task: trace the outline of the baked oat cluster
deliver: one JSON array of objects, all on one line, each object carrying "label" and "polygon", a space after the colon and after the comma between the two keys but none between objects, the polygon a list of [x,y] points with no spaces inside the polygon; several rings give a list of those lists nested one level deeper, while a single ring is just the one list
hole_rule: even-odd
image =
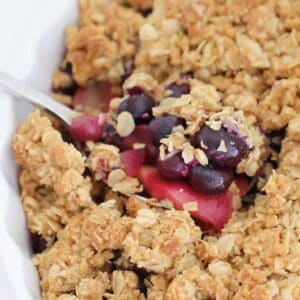
[{"label": "baked oat cluster", "polygon": [[300,299],[300,12],[300,1],[294,0],[79,0],[80,12],[78,25],[66,29],[67,52],[60,68],[53,76],[53,97],[77,111],[70,129],[46,111],[35,111],[19,128],[13,139],[13,150],[17,163],[21,165],[20,177],[21,195],[33,249],[33,262],[39,273],[42,298],[46,300],[146,299],[153,300],[226,299],[285,300]]}]

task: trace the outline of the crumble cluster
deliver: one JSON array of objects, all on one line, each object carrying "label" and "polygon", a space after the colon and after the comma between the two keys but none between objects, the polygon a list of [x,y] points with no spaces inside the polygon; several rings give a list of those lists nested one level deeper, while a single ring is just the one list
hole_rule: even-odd
[{"label": "crumble cluster", "polygon": [[[164,300],[207,299],[286,299],[300,299],[300,119],[298,114],[300,99],[300,2],[293,0],[238,0],[224,1],[202,0],[113,0],[80,0],[79,24],[68,28],[66,33],[67,53],[61,70],[54,74],[54,87],[58,89],[75,83],[84,87],[98,81],[122,82],[124,94],[137,85],[158,101],[153,110],[154,115],[172,114],[184,118],[187,124],[185,130],[178,125],[168,137],[161,140],[160,154],[161,158],[180,150],[186,163],[194,156],[200,164],[207,165],[207,159],[203,151],[193,148],[186,137],[196,132],[205,124],[215,129],[222,124],[235,127],[245,138],[251,152],[237,167],[237,172],[259,177],[259,190],[252,205],[234,211],[230,220],[220,233],[202,232],[187,211],[176,211],[167,203],[136,196],[143,188],[138,179],[126,176],[122,168],[119,149],[115,146],[89,142],[85,145],[87,158],[71,144],[64,141],[56,125],[40,111],[34,112],[18,130],[13,140],[13,150],[17,161],[22,167],[20,175],[21,195],[29,230],[45,240],[45,249],[34,255],[33,261],[39,273],[43,299],[73,300],[78,299],[160,299]],[[283,129],[285,131],[279,154],[274,154],[268,144],[266,134]],[[190,92],[177,98],[171,96],[167,88],[173,82],[190,84]],[[121,98],[115,98],[110,105],[110,120],[118,129],[117,111]],[[58,95],[60,101],[70,105],[73,97]],[[278,167],[266,162],[269,152]],[[119,122],[120,133],[128,130]],[[71,74],[66,71],[68,63],[72,65]]]}]

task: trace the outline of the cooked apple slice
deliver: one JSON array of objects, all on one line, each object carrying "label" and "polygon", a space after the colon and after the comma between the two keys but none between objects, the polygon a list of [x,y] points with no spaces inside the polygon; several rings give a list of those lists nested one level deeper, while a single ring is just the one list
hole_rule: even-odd
[{"label": "cooked apple slice", "polygon": [[[189,203],[196,207],[195,211],[190,211],[190,214],[194,217],[212,225],[218,230],[222,229],[229,219],[232,212],[232,194],[228,191],[214,195],[206,195],[195,191],[188,183],[180,181],[170,181],[163,179],[155,168],[147,166],[143,166],[140,170],[138,177],[143,184],[145,189],[151,196],[160,200],[167,199],[171,201],[176,209],[183,209],[183,207]],[[241,187],[240,192],[244,194],[247,184],[246,179],[242,177],[237,177],[236,184]]]}]

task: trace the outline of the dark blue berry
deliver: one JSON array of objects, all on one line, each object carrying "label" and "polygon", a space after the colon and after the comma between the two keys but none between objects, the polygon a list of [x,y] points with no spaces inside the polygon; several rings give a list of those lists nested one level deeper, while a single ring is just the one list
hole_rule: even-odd
[{"label": "dark blue berry", "polygon": [[190,172],[189,179],[191,185],[193,189],[201,193],[208,194],[218,194],[226,190],[229,186],[233,180],[233,172],[229,169],[217,169],[209,167],[204,167],[200,165],[192,167]]},{"label": "dark blue berry", "polygon": [[139,93],[141,94],[134,94],[129,96],[124,100],[120,104],[118,113],[120,113],[124,111],[127,111],[131,113],[134,119],[136,124],[146,124],[151,120],[152,116],[152,109],[155,104],[153,98],[143,93]]},{"label": "dark blue berry", "polygon": [[122,146],[122,140],[121,136],[119,136],[115,129],[112,125],[107,123],[105,126],[103,134],[101,140],[103,143],[116,146],[116,147],[121,148]]},{"label": "dark blue berry", "polygon": [[146,144],[145,149],[146,154],[145,157],[145,162],[150,165],[155,165],[158,159],[159,153],[159,148],[154,146],[155,145],[150,144]]},{"label": "dark blue berry", "polygon": [[152,120],[149,125],[150,135],[154,145],[158,146],[159,144],[160,139],[170,134],[175,126],[183,125],[184,127],[185,123],[184,119],[176,117],[177,116],[161,116],[163,117],[159,117]]},{"label": "dark blue berry", "polygon": [[[195,147],[199,147],[203,149],[207,156],[210,162],[215,165],[220,167],[224,167],[235,168],[244,157],[248,154],[249,150],[245,140],[233,132],[229,132],[224,128],[219,129],[221,130],[216,131],[205,125],[195,136],[192,143]],[[223,141],[225,145],[226,151],[218,151],[221,141]]]},{"label": "dark blue berry", "polygon": [[188,83],[183,83],[179,84],[175,83],[172,83],[166,88],[172,92],[171,95],[172,97],[176,97],[177,98],[184,94],[189,94],[190,92],[190,87]]},{"label": "dark blue berry", "polygon": [[175,180],[187,177],[189,174],[189,168],[184,162],[181,156],[181,154],[177,154],[165,160],[158,159],[156,166],[157,169],[160,175],[165,178],[169,180]]}]

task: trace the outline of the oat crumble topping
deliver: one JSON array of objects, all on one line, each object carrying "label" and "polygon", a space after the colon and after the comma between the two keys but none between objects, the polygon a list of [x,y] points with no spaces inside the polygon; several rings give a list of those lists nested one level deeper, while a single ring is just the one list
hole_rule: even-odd
[{"label": "oat crumble topping", "polygon": [[[79,0],[80,12],[78,25],[66,29],[66,54],[60,68],[53,75],[53,92],[56,99],[82,113],[99,116],[99,126],[103,125],[104,135],[97,140],[75,141],[57,119],[40,110],[33,112],[25,123],[21,124],[13,139],[13,150],[16,161],[21,167],[19,177],[21,197],[29,231],[34,235],[33,262],[39,272],[42,300],[105,299],[124,300],[145,299],[154,300],[219,299],[288,300],[300,298],[300,33],[300,2],[296,0],[185,0]],[[210,189],[218,189],[227,205],[221,215],[208,206],[216,200]],[[128,106],[122,110],[125,101],[133,97],[145,99],[137,107]],[[222,186],[209,186],[208,176],[223,178]],[[208,195],[199,201],[197,196],[206,183]],[[134,169],[138,163],[151,165],[136,173]],[[211,209],[213,215],[205,217],[205,209]],[[244,192],[240,179],[248,182]],[[227,222],[215,223],[217,216]],[[164,181],[158,180],[158,173],[165,177]],[[157,163],[149,162],[153,157]]]}]

